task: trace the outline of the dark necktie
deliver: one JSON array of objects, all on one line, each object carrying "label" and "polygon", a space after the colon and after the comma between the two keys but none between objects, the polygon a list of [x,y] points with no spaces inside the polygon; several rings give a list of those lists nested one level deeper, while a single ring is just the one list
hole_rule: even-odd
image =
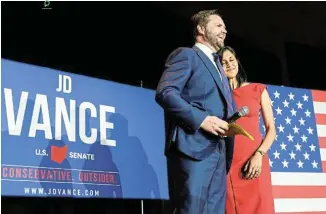
[{"label": "dark necktie", "polygon": [[233,104],[232,106],[233,101],[231,93],[232,93],[230,87],[229,82],[224,71],[222,66],[220,62],[218,54],[214,53],[213,52],[214,60],[215,62],[221,75],[220,75],[222,79],[223,89],[226,96],[227,108],[228,112],[228,116],[231,117],[234,113]]}]

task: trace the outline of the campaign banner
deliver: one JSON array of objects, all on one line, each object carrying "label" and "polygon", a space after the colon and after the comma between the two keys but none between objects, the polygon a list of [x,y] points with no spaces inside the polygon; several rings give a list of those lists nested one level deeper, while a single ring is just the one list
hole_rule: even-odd
[{"label": "campaign banner", "polygon": [[168,199],[168,192],[166,162],[164,154],[164,124],[163,111],[154,100],[155,92],[151,90],[70,73],[42,67],[1,59],[1,174],[2,196],[74,197],[91,198]]}]

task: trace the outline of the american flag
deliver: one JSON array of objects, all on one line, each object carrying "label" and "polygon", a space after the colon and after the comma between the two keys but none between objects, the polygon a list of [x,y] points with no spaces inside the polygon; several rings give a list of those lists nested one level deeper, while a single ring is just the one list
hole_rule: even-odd
[{"label": "american flag", "polygon": [[[272,101],[274,117],[277,134],[276,139],[273,144],[268,153],[272,175],[272,182],[275,208],[275,212],[284,214],[288,213],[295,214],[301,213],[310,214],[314,213],[322,214],[326,214],[326,91],[321,91],[277,86],[267,85],[267,90]],[[265,134],[265,128],[261,119],[261,131]]]}]

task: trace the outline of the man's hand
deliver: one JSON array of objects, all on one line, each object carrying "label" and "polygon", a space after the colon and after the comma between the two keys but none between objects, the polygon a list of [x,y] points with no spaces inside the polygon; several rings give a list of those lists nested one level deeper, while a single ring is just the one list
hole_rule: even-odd
[{"label": "man's hand", "polygon": [[207,132],[208,132],[215,135],[220,136],[224,136],[227,132],[229,128],[227,122],[222,120],[217,117],[213,116],[207,116],[202,123],[200,127]]}]

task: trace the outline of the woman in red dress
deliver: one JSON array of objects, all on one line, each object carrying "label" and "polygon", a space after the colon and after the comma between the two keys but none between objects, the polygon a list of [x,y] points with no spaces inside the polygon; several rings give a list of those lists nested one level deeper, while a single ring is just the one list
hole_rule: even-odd
[{"label": "woman in red dress", "polygon": [[[250,83],[246,82],[246,77],[233,49],[227,46],[220,51],[220,59],[227,76],[230,82],[236,104],[239,108],[243,106],[248,106],[250,111],[248,115],[237,120],[237,124],[241,126],[246,130],[254,137],[253,141],[239,134],[235,138],[234,153],[231,168],[227,177],[227,187],[226,214],[274,214],[274,201],[272,193],[271,175],[268,155],[267,153],[273,142],[276,136],[272,106],[270,98],[265,85],[256,83]],[[266,130],[266,136],[263,138],[260,132],[260,113],[262,115]]]}]

